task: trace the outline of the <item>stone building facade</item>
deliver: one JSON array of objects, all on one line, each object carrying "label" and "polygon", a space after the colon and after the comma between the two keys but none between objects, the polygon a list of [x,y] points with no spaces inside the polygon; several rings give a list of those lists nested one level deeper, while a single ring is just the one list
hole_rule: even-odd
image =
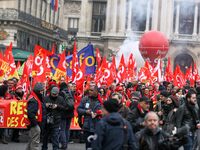
[{"label": "stone building facade", "polygon": [[0,0],[0,37],[1,47],[7,46],[11,42],[13,43],[13,47],[16,47],[23,50],[33,52],[34,47],[35,43],[40,45],[47,49],[51,50],[52,44],[56,42],[58,47],[63,42],[67,40],[67,31],[64,30],[63,19],[62,21],[63,15],[63,10],[64,2],[63,0],[59,0],[58,8],[57,12],[51,9],[51,0]]},{"label": "stone building facade", "polygon": [[88,42],[92,42],[97,47],[99,47],[104,55],[108,55],[109,52],[119,48],[125,39],[131,35],[133,35],[138,41],[143,33],[150,30],[157,30],[163,32],[167,37],[169,39],[170,45],[169,51],[166,57],[170,56],[173,68],[176,64],[180,65],[182,70],[185,71],[188,66],[195,64],[200,65],[200,0],[129,0],[65,0],[64,6],[63,23],[71,36],[76,36],[78,40],[78,44],[79,48],[84,47]]}]

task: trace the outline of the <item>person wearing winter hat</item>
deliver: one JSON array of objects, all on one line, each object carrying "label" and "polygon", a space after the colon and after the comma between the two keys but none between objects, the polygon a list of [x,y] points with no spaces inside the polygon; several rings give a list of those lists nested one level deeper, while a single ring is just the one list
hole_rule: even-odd
[{"label": "person wearing winter hat", "polygon": [[51,138],[52,145],[54,150],[58,150],[59,148],[59,134],[61,119],[62,111],[67,109],[67,108],[65,104],[65,99],[64,101],[63,97],[59,96],[59,88],[57,87],[53,87],[50,92],[50,95],[44,97],[45,107],[46,105],[47,122],[45,125],[45,129],[43,133],[43,139],[42,150],[47,150],[48,148],[48,139]]},{"label": "person wearing winter hat", "polygon": [[25,119],[27,123],[27,127],[30,129],[29,132],[29,136],[30,138],[26,149],[29,150],[33,150],[31,149],[38,150],[39,150],[40,137],[41,131],[41,126],[42,122],[44,122],[46,117],[45,116],[45,106],[43,100],[43,96],[44,88],[43,83],[37,82],[39,83],[36,83],[30,96],[29,97],[27,104],[27,118],[25,115]]},{"label": "person wearing winter hat", "polygon": [[95,150],[102,150],[121,149],[125,149],[125,147],[131,150],[136,150],[138,149],[138,145],[136,141],[137,141],[135,135],[133,134],[131,126],[129,122],[121,116],[118,112],[120,108],[120,106],[117,100],[115,99],[109,99],[103,103],[103,108],[102,110],[104,114],[104,117],[97,123],[95,132],[94,136],[90,136],[87,140],[92,141],[92,149]]}]

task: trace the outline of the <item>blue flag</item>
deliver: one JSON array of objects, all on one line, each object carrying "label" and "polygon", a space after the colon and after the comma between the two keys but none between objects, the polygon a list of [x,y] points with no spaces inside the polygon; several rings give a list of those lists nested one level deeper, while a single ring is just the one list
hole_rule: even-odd
[{"label": "blue flag", "polygon": [[[80,66],[83,62],[85,58],[86,60],[85,59],[86,66],[86,72],[87,76],[89,74],[94,74],[96,69],[96,61],[94,55],[94,50],[93,45],[90,44],[84,48],[77,53],[79,62],[79,64]],[[72,55],[66,57],[67,69],[67,75],[70,76],[72,75]]]}]

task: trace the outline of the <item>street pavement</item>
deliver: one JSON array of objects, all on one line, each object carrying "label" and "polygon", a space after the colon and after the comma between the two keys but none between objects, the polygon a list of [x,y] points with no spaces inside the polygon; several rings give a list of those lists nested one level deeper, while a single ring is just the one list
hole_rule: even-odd
[{"label": "street pavement", "polygon": [[[9,142],[9,144],[0,144],[0,150],[25,150],[26,148],[27,143],[17,143]],[[69,146],[67,150],[84,150],[85,148],[85,144],[75,143],[71,144],[69,144]],[[52,150],[52,144],[49,144],[48,146],[48,150]]]}]

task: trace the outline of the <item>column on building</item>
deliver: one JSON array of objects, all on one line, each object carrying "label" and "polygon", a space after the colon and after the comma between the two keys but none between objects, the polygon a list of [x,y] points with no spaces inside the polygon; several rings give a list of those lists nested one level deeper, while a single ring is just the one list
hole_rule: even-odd
[{"label": "column on building", "polygon": [[50,2],[47,2],[46,5],[46,13],[45,11],[46,15],[45,21],[46,20],[48,23],[49,21],[50,9],[51,9],[50,6]]},{"label": "column on building", "polygon": [[131,27],[132,17],[132,5],[133,5],[131,1],[132,0],[128,0],[130,1],[127,3],[129,3],[128,8],[128,14],[127,27],[127,32],[128,32],[132,31]]},{"label": "column on building", "polygon": [[118,0],[112,0],[112,4],[113,8],[111,9],[113,10],[112,17],[112,26],[111,31],[112,33],[116,33],[117,31],[117,23],[118,9]]},{"label": "column on building", "polygon": [[36,4],[37,0],[32,0],[31,9],[31,15],[34,16],[35,16]]},{"label": "column on building", "polygon": [[146,31],[149,31],[150,23],[150,18],[151,12],[150,14],[151,10],[151,0],[148,0],[147,6],[147,10],[146,21]]},{"label": "column on building", "polygon": [[175,34],[179,34],[179,23],[180,9],[180,3],[178,0],[176,7],[176,13],[175,26]]},{"label": "column on building", "polygon": [[38,0],[36,8],[36,17],[39,18],[40,18],[40,14],[42,1],[40,0]]},{"label": "column on building", "polygon": [[79,33],[80,35],[85,34],[86,30],[86,20],[87,6],[87,2],[88,4],[87,0],[82,0],[81,3],[81,13],[79,14],[81,14],[80,18],[79,27]]},{"label": "column on building", "polygon": [[26,6],[26,13],[29,13],[30,7],[30,1],[32,0],[25,0],[27,1]]},{"label": "column on building", "polygon": [[170,36],[173,32],[174,28],[173,30],[174,18],[174,1],[167,1],[167,9],[165,10],[167,18],[168,19],[163,18],[166,20],[166,27],[165,28],[167,37],[171,37]]},{"label": "column on building", "polygon": [[65,27],[63,26],[68,26],[68,24],[64,25],[63,23],[64,15],[64,0],[60,0],[59,3],[58,7],[58,11],[55,12],[55,23],[56,25],[58,19],[58,25],[62,27],[63,28]]},{"label": "column on building", "polygon": [[107,3],[106,16],[106,28],[105,26],[106,30],[105,30],[108,35],[110,31],[111,19],[112,21],[111,16],[112,12],[111,14],[112,10],[112,5],[111,0],[108,0]]},{"label": "column on building", "polygon": [[119,32],[120,34],[124,34],[125,33],[125,29],[126,15],[126,0],[121,0],[120,2],[120,6],[119,13],[120,11],[119,16],[119,20],[118,18],[119,26]]},{"label": "column on building", "polygon": [[88,1],[87,3],[86,16],[85,21],[86,19],[86,35],[90,35],[92,29],[91,24],[92,26],[92,17],[93,3],[92,1]]},{"label": "column on building", "polygon": [[193,36],[196,36],[197,35],[197,31],[198,25],[197,27],[198,21],[198,2],[195,2],[195,8],[194,21],[193,32]]},{"label": "column on building", "polygon": [[160,1],[158,0],[154,0],[153,3],[153,7],[152,11],[153,9],[152,16],[152,28],[153,30],[157,30],[158,28],[158,23],[159,9],[159,5]]}]

